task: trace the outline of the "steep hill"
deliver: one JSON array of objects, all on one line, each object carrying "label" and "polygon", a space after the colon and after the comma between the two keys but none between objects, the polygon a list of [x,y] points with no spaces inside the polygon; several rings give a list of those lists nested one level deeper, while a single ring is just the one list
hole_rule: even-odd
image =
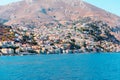
[{"label": "steep hill", "polygon": [[[1,22],[8,25],[19,27],[23,26],[24,27],[33,28],[31,29],[48,24],[56,24],[60,23],[64,25],[67,23],[71,23],[78,20],[83,17],[89,17],[93,19],[94,20],[98,21],[100,20],[108,24],[113,30],[113,34],[120,40],[119,31],[118,29],[120,24],[120,17],[110,13],[102,9],[96,7],[88,3],[81,0],[24,0],[4,6],[1,6],[0,9],[0,22]],[[117,28],[117,32],[116,30]]]},{"label": "steep hill", "polygon": [[10,4],[5,6],[1,6],[0,9],[0,18],[8,20],[8,24],[25,24],[23,23],[27,21],[28,23],[33,22],[37,23],[38,25],[44,22],[49,22],[57,20],[60,21],[65,21],[76,20],[80,18],[81,16],[84,17],[92,17],[94,19],[99,20],[99,19],[104,21],[108,23],[113,26],[120,24],[120,17],[119,17],[115,15],[105,11],[90,4],[82,1],[82,0],[64,0],[24,0],[19,2]]}]

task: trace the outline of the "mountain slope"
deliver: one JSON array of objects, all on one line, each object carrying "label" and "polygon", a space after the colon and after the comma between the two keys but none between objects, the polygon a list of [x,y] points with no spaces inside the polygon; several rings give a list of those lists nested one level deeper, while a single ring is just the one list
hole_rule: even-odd
[{"label": "mountain slope", "polygon": [[[19,27],[21,26],[30,28],[34,29],[33,28],[41,26],[47,24],[51,23],[58,24],[58,22],[63,24],[67,22],[72,22],[81,18],[82,17],[90,17],[94,20],[101,20],[109,25],[114,30],[115,30],[120,26],[120,17],[105,11],[105,10],[98,8],[92,5],[81,0],[47,0],[25,0],[21,1],[4,6],[1,6],[0,9],[0,22],[5,23],[7,25],[17,26]],[[119,36],[120,31],[117,30],[112,33],[120,40],[120,34]]]},{"label": "mountain slope", "polygon": [[67,50],[73,51],[73,52],[77,50],[81,52],[115,52],[120,51],[120,37],[119,33],[120,27],[119,29],[120,21],[120,17],[105,11],[105,10],[96,7],[92,5],[81,0],[53,0],[24,0],[19,2],[10,4],[5,6],[1,6],[0,9],[0,21],[6,25],[11,25],[13,30],[12,30],[15,35],[15,39],[13,40],[19,40],[19,43],[27,47],[34,46],[41,47],[41,50],[55,53],[55,50],[61,49],[66,51]]},{"label": "mountain slope", "polygon": [[75,1],[69,0],[65,1],[65,0],[34,0],[25,0],[16,3],[10,4],[9,5],[0,7],[0,18],[7,19],[8,21],[9,19],[8,24],[21,24],[21,22],[25,22],[29,20],[29,21],[33,22],[37,22],[39,25],[40,23],[49,21],[48,22],[56,20],[61,21],[65,21],[76,20],[82,16],[83,17],[92,17],[93,19],[102,20],[108,23],[112,26],[118,25],[120,20],[120,17],[117,16],[103,10],[92,5],[82,1],[83,0],[73,0]]}]

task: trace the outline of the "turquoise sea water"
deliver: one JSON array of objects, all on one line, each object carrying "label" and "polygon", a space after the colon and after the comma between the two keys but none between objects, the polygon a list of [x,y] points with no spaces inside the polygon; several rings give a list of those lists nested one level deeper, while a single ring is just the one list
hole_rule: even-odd
[{"label": "turquoise sea water", "polygon": [[10,56],[12,57],[4,56],[0,57],[0,80],[120,80],[120,54],[116,53],[118,54],[71,54],[53,55],[43,55],[25,56]]}]

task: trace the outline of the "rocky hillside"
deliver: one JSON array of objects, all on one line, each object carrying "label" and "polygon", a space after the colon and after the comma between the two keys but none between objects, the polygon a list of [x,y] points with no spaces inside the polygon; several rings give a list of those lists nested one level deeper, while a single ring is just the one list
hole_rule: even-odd
[{"label": "rocky hillside", "polygon": [[15,33],[20,34],[18,35],[22,37],[18,39],[21,40],[19,41],[26,45],[36,45],[40,47],[44,54],[45,53],[58,53],[53,51],[60,50],[65,51],[69,51],[73,53],[75,52],[76,54],[76,51],[80,53],[83,52],[116,52],[120,51],[120,44],[119,39],[118,41],[112,33],[112,30],[108,24],[102,21],[98,21],[94,20],[89,17],[84,17],[72,22],[68,22],[64,24],[58,22],[54,23],[50,23],[43,25],[40,26],[36,28],[30,29],[29,29],[22,27],[17,27]]},{"label": "rocky hillside", "polygon": [[[0,22],[5,24],[10,25],[14,27],[24,27],[29,29],[33,29],[38,28],[44,25],[45,26],[49,25],[47,24],[52,24],[57,25],[61,24],[63,25],[71,23],[80,19],[83,17],[90,17],[92,20],[97,21],[102,21],[108,24],[112,30],[111,34],[112,33],[119,41],[120,39],[120,34],[119,36],[120,30],[117,28],[120,28],[120,17],[110,13],[102,9],[96,7],[92,5],[81,0],[66,0],[68,1],[62,0],[28,0],[24,0],[4,6],[0,6]],[[116,30],[117,29],[119,30]]]},{"label": "rocky hillside", "polygon": [[[112,30],[116,29],[116,25],[118,28],[120,24],[120,17],[117,16],[106,11],[96,7],[88,3],[81,0],[66,0],[68,1],[62,0],[24,0],[4,6],[0,6],[0,22],[5,24],[14,26],[19,27],[23,26],[24,27],[33,28],[31,29],[44,25],[54,23],[56,24],[61,23],[63,24],[67,22],[72,22],[77,20],[81,18],[81,16],[84,17],[89,17],[93,19],[94,20],[100,20],[107,23],[111,27],[114,29]],[[113,34],[120,40],[120,38],[118,34],[119,30],[117,33],[116,30]]]},{"label": "rocky hillside", "polygon": [[65,1],[65,0],[33,0],[24,0],[19,2],[0,7],[0,18],[3,19],[8,20],[8,23],[11,24],[17,24],[28,25],[30,23],[35,23],[39,25],[43,23],[44,22],[49,22],[58,20],[59,21],[65,21],[76,20],[80,18],[81,16],[84,17],[91,17],[98,20],[100,19],[107,22],[111,25],[115,25],[119,24],[120,18],[120,17],[119,17],[115,15],[105,11],[92,5],[82,1],[83,0],[73,0],[75,1],[69,0]]}]

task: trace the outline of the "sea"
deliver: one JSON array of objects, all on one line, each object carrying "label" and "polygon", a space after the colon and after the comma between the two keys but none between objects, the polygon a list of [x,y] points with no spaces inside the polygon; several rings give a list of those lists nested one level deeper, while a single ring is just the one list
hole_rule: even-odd
[{"label": "sea", "polygon": [[77,53],[79,54],[61,54],[43,55],[37,55],[19,56],[1,56],[0,59],[0,80],[120,80],[120,53],[91,53],[81,54]]}]

